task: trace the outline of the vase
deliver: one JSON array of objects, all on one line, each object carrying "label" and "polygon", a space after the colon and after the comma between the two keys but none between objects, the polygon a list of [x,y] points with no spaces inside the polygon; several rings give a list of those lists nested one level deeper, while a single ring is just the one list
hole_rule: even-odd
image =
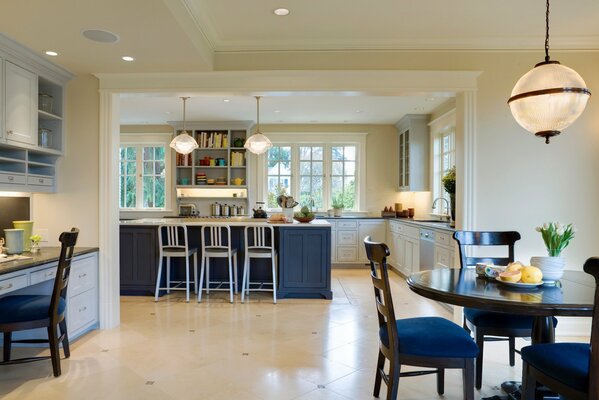
[{"label": "vase", "polygon": [[540,269],[543,274],[543,281],[547,283],[553,283],[561,279],[563,275],[565,266],[565,259],[560,256],[555,257],[553,256],[541,256],[537,257],[531,257],[530,264]]},{"label": "vase", "polygon": [[23,251],[27,252],[30,251],[31,246],[31,242],[30,238],[32,234],[33,221],[13,221],[14,229],[23,229]]},{"label": "vase", "polygon": [[341,217],[342,215],[342,213],[343,209],[341,208],[335,208],[333,209],[334,211],[334,216],[337,217]]}]

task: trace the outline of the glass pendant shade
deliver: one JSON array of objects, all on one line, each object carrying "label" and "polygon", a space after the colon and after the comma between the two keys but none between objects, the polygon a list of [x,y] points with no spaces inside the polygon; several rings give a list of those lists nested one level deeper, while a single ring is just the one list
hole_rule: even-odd
[{"label": "glass pendant shade", "polygon": [[262,154],[264,153],[273,146],[272,143],[266,136],[259,132],[257,132],[246,140],[244,147],[254,154]]},{"label": "glass pendant shade", "polygon": [[512,113],[517,122],[526,130],[538,136],[545,137],[547,143],[550,137],[558,134],[570,125],[581,115],[585,108],[590,94],[582,77],[572,69],[556,62],[540,63],[519,79],[512,91],[511,96],[508,102]]},{"label": "glass pendant shade", "polygon": [[195,149],[199,147],[196,141],[186,132],[188,131],[183,131],[182,133],[174,137],[170,143],[170,147],[174,149],[177,153],[184,154],[189,154]]}]

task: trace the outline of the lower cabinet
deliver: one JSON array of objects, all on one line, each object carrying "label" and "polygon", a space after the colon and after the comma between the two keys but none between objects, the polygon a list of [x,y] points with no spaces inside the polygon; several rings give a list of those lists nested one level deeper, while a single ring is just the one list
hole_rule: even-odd
[{"label": "lower cabinet", "polygon": [[452,238],[450,234],[447,233],[437,232],[435,236],[435,253],[434,257],[435,263],[435,268],[453,268],[455,263],[454,264],[455,249],[454,251],[455,242]]},{"label": "lower cabinet", "polygon": [[156,282],[158,255],[158,245],[157,230],[156,226],[120,226],[120,289],[121,295],[149,295],[154,293]]},{"label": "lower cabinet", "polygon": [[279,256],[279,284],[277,292],[279,297],[322,297],[326,299],[332,299],[331,282],[331,257],[330,252],[331,228],[290,228],[280,227],[278,240]]},{"label": "lower cabinet", "polygon": [[371,236],[372,240],[384,242],[386,237],[386,221],[381,219],[363,219],[339,218],[337,219],[326,219],[331,225],[332,234],[331,237],[331,262],[341,264],[364,264],[368,263],[364,246],[363,241],[366,236]]},{"label": "lower cabinet", "polygon": [[69,280],[67,310],[67,329],[71,338],[75,338],[94,327],[98,324],[99,316],[98,268],[98,252],[74,258],[72,262]]}]

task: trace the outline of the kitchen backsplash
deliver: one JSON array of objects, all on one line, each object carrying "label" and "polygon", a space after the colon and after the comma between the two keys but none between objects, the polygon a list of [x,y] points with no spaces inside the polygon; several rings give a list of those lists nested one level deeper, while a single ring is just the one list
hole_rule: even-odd
[{"label": "kitchen backsplash", "polygon": [[13,221],[18,220],[30,220],[30,197],[0,197],[0,237],[4,237],[4,229],[13,228]]}]

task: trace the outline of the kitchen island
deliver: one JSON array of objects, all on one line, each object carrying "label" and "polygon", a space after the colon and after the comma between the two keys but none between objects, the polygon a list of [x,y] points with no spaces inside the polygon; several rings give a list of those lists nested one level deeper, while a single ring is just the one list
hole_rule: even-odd
[{"label": "kitchen island", "polygon": [[[149,218],[120,221],[120,274],[122,295],[153,295],[157,277],[158,265],[158,226],[165,224],[183,223],[187,226],[190,246],[196,247],[201,254],[201,226],[208,224],[227,225],[231,227],[232,246],[238,250],[238,276],[242,276],[244,253],[244,227],[249,226],[273,226],[275,230],[275,247],[278,253],[278,273],[277,298],[319,298],[332,299],[331,282],[331,224],[324,220],[315,220],[309,223],[300,223],[272,224],[263,219],[257,219],[245,217],[231,217],[227,218]],[[251,281],[272,281],[270,268],[264,260],[252,259]],[[226,268],[212,268],[211,275],[216,279],[226,279]],[[176,268],[176,260],[173,260],[173,274],[182,272],[184,268]],[[225,260],[213,260],[217,263]],[[173,279],[180,278],[175,274]]]}]

